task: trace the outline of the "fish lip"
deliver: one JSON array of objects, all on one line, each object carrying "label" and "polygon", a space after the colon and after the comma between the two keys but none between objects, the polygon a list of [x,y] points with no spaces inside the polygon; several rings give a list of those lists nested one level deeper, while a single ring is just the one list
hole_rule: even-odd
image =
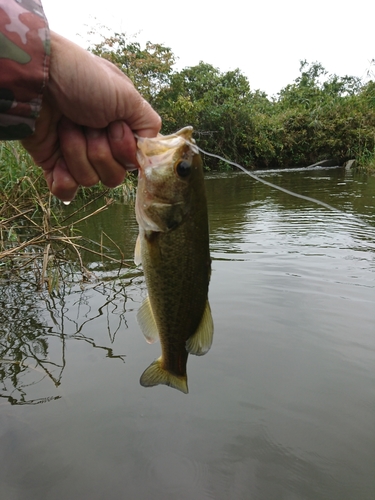
[{"label": "fish lip", "polygon": [[153,138],[142,137],[135,135],[137,142],[137,159],[140,171],[144,171],[149,167],[153,167],[162,163],[167,163],[172,160],[176,152],[185,146],[188,146],[190,155],[199,154],[199,150],[195,143],[194,139],[192,138],[193,128],[192,126],[187,126],[175,133],[164,136],[160,134]]}]

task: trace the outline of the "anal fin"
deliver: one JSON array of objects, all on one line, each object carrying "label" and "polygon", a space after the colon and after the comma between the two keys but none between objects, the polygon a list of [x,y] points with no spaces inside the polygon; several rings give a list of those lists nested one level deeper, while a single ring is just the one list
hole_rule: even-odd
[{"label": "anal fin", "polygon": [[198,356],[206,354],[209,350],[212,344],[214,327],[212,317],[210,306],[208,300],[207,300],[205,309],[202,318],[198,327],[195,333],[187,340],[186,345],[186,350],[191,354],[198,355]]}]

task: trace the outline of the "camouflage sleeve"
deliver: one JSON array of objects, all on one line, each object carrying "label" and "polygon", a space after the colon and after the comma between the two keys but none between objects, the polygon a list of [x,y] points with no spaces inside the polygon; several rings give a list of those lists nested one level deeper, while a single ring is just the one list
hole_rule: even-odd
[{"label": "camouflage sleeve", "polygon": [[44,14],[40,0],[0,0],[0,140],[22,139],[33,133],[35,126],[35,121],[40,111],[43,90],[48,80],[48,73],[50,41],[48,24]]}]

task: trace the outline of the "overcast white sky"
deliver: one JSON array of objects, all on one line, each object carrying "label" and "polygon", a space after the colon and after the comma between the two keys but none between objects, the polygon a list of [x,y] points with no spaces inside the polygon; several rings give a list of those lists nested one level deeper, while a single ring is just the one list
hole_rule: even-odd
[{"label": "overcast white sky", "polygon": [[260,89],[271,95],[275,94],[283,87],[294,80],[299,74],[299,60],[318,61],[330,72],[342,76],[346,75],[364,77],[371,61],[375,56],[375,0],[357,0],[353,2],[342,0],[317,0],[310,2],[291,0],[234,0],[223,2],[208,0],[173,1],[169,0],[154,1],[94,0],[42,0],[51,29],[87,48],[87,28],[99,22],[116,31],[122,31],[129,35],[141,32],[136,39],[142,44],[148,40],[168,46],[178,58],[178,69],[198,64],[200,60],[213,65],[223,71],[238,68],[248,77],[252,90]]}]

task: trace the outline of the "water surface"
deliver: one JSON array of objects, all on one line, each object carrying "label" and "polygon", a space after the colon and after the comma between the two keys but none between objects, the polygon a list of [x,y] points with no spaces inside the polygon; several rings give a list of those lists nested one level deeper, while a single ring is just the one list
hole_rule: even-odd
[{"label": "water surface", "polygon": [[66,286],[53,295],[37,292],[27,283],[1,286],[0,303],[0,346],[2,357],[22,364],[0,364],[0,467],[1,497],[7,500],[34,499],[167,499],[362,500],[375,498],[375,312],[375,178],[358,176],[333,168],[298,171],[261,172],[267,180],[330,204],[345,213],[334,212],[269,188],[240,173],[207,176],[213,266],[210,299],[215,326],[214,344],[206,357],[188,357],[189,395],[185,395],[168,387],[143,388],[138,384],[141,373],[160,352],[160,345],[147,345],[136,322],[136,313],[146,293],[142,272],[130,265],[137,231],[132,204],[116,204],[81,227],[82,233],[99,242],[102,230],[122,248],[130,268],[106,265],[87,255],[88,265],[97,278],[83,285]]}]

